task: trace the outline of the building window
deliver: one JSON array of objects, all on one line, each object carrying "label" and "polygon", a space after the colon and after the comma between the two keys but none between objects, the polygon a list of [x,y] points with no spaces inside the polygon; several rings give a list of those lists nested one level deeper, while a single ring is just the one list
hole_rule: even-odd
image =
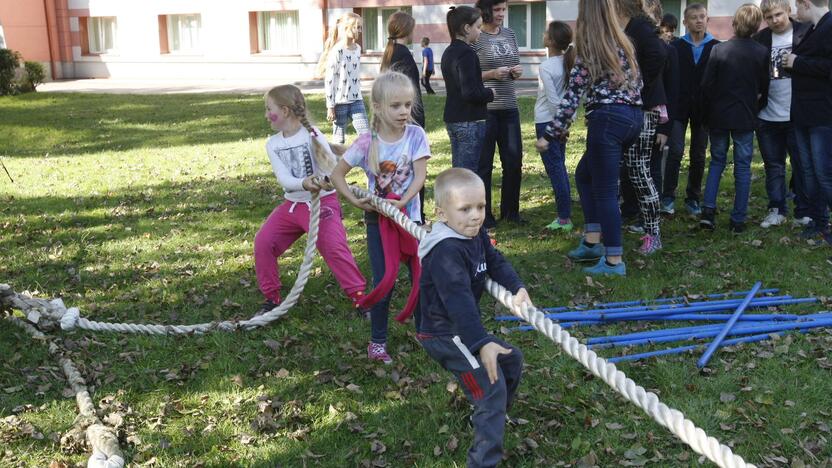
[{"label": "building window", "polygon": [[363,21],[363,49],[366,51],[381,51],[386,47],[387,41],[387,21],[392,14],[398,11],[404,11],[412,16],[412,10],[410,6],[404,7],[368,8],[363,8],[361,14]]},{"label": "building window", "polygon": [[189,53],[198,52],[200,48],[201,15],[197,14],[175,14],[171,15],[159,15],[160,39],[161,53]]},{"label": "building window", "polygon": [[87,48],[86,52],[89,54],[101,54],[113,52],[116,48],[116,17],[88,17],[86,20],[86,30]]},{"label": "building window", "polygon": [[267,52],[283,54],[298,54],[300,49],[299,32],[299,18],[298,11],[265,11],[261,12],[256,12],[256,18],[257,44],[255,52]]},{"label": "building window", "polygon": [[543,38],[547,25],[546,20],[546,1],[537,1],[539,2],[521,3],[513,3],[508,5],[507,17],[508,27],[515,32],[518,48],[522,50],[539,49],[544,49]]}]

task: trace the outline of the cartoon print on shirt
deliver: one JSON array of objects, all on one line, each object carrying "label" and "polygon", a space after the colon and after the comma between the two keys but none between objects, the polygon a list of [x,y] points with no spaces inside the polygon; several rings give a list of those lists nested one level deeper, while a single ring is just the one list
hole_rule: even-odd
[{"label": "cartoon print on shirt", "polygon": [[386,160],[379,163],[379,172],[375,182],[375,189],[376,195],[382,198],[393,191],[393,181],[396,171],[397,163],[391,160]]},{"label": "cartoon print on shirt", "polygon": [[402,196],[406,191],[412,181],[413,168],[412,163],[406,155],[402,155],[399,164],[397,165],[393,179],[393,191],[398,195]]},{"label": "cartoon print on shirt", "polygon": [[299,178],[304,178],[313,175],[313,168],[311,155],[308,146],[304,144],[298,146],[287,148],[277,150],[277,156],[286,167],[289,168],[292,177]]}]

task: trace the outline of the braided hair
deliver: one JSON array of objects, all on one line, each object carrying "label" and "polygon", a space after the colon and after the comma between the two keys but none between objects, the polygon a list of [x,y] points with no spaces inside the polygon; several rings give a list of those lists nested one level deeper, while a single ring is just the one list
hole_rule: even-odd
[{"label": "braided hair", "polygon": [[300,89],[292,85],[282,85],[270,89],[266,94],[265,99],[270,100],[277,106],[284,106],[288,108],[292,114],[310,134],[312,144],[310,148],[313,157],[321,173],[329,175],[337,162],[336,158],[328,146],[321,143],[320,139],[319,131],[314,128],[310,122],[308,117],[306,105],[304,97]]}]

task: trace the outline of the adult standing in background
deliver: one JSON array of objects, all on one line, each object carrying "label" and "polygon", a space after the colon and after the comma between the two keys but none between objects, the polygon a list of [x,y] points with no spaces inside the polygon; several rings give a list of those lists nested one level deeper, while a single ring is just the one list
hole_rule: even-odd
[{"label": "adult standing in background", "polygon": [[481,34],[482,19],[479,9],[468,6],[451,7],[446,16],[449,35],[452,39],[441,58],[441,67],[447,95],[443,117],[450,140],[453,167],[462,167],[477,172],[483,142],[486,130],[487,104],[494,99],[494,92],[483,85],[479,58],[471,46]]},{"label": "adult standing in background", "polygon": [[484,227],[488,229],[496,226],[496,221],[491,208],[491,188],[494,153],[499,148],[502,173],[500,212],[500,219],[516,223],[522,223],[519,213],[519,200],[521,181],[522,155],[522,142],[519,112],[514,81],[522,76],[522,68],[519,64],[519,53],[514,31],[502,25],[507,12],[507,0],[477,0],[476,5],[482,13],[482,32],[473,46],[479,58],[482,69],[482,79],[486,87],[494,91],[495,99],[487,105],[486,132],[477,172],[484,182],[486,189],[486,216]]}]

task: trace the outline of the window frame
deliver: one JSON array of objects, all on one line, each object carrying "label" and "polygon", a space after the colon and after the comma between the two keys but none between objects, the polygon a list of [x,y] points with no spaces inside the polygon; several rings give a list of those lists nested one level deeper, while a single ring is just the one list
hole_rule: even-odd
[{"label": "window frame", "polygon": [[[362,7],[360,14],[363,20],[368,16],[364,13],[368,10],[376,10],[377,31],[377,35],[376,39],[378,48],[368,48],[365,35],[367,30],[366,24],[364,24],[363,32],[361,42],[362,52],[379,53],[383,53],[387,42],[387,33],[386,24],[383,20],[385,11],[389,11],[391,15],[396,12],[400,11],[404,11],[412,16],[412,7],[408,5],[400,6],[388,6],[366,7]],[[408,48],[412,49],[412,44],[408,44]]]},{"label": "window frame", "polygon": [[[84,18],[85,26],[84,24],[86,45],[85,55],[99,55],[112,54],[118,52],[118,24],[116,16],[89,16]],[[92,24],[98,22],[100,31],[104,33],[105,29],[101,23],[106,21],[111,22],[112,43],[112,47],[106,48],[106,41],[100,41],[105,43],[103,49],[93,49],[94,40],[92,36],[95,29]],[[99,40],[106,39],[106,34],[102,37],[98,37]]]},{"label": "window frame", "polygon": [[[165,22],[167,41],[167,51],[164,53],[175,55],[199,55],[203,53],[202,44],[202,17],[201,13],[173,13],[165,15]],[[197,21],[197,43],[196,45],[186,49],[178,48],[179,49],[174,48],[174,39],[173,35],[174,29],[174,17],[196,17]]]},{"label": "window frame", "polygon": [[[546,49],[545,44],[540,48],[534,48],[530,46],[533,43],[531,22],[532,12],[532,4],[543,4],[544,8],[547,12],[547,16],[543,18],[544,23],[543,28],[545,32],[547,25],[548,10],[545,0],[537,0],[539,1],[516,2],[511,4],[510,6],[524,6],[526,16],[525,20],[526,26],[526,34],[525,36],[526,46],[519,46],[519,36],[518,39],[518,51],[523,52],[536,52],[545,51]],[[507,8],[504,20],[505,25],[509,25],[510,12],[510,8]],[[514,34],[518,34],[516,30]]]},{"label": "window frame", "polygon": [[[301,42],[300,25],[300,14],[299,10],[263,10],[261,11],[252,12],[255,17],[254,21],[257,29],[251,33],[256,36],[256,41],[252,41],[252,53],[271,55],[292,56],[299,55]],[[276,49],[267,48],[267,44],[265,44],[265,29],[264,18],[267,14],[271,16],[271,14],[287,14],[292,15],[294,22],[294,26],[295,46]]]}]

